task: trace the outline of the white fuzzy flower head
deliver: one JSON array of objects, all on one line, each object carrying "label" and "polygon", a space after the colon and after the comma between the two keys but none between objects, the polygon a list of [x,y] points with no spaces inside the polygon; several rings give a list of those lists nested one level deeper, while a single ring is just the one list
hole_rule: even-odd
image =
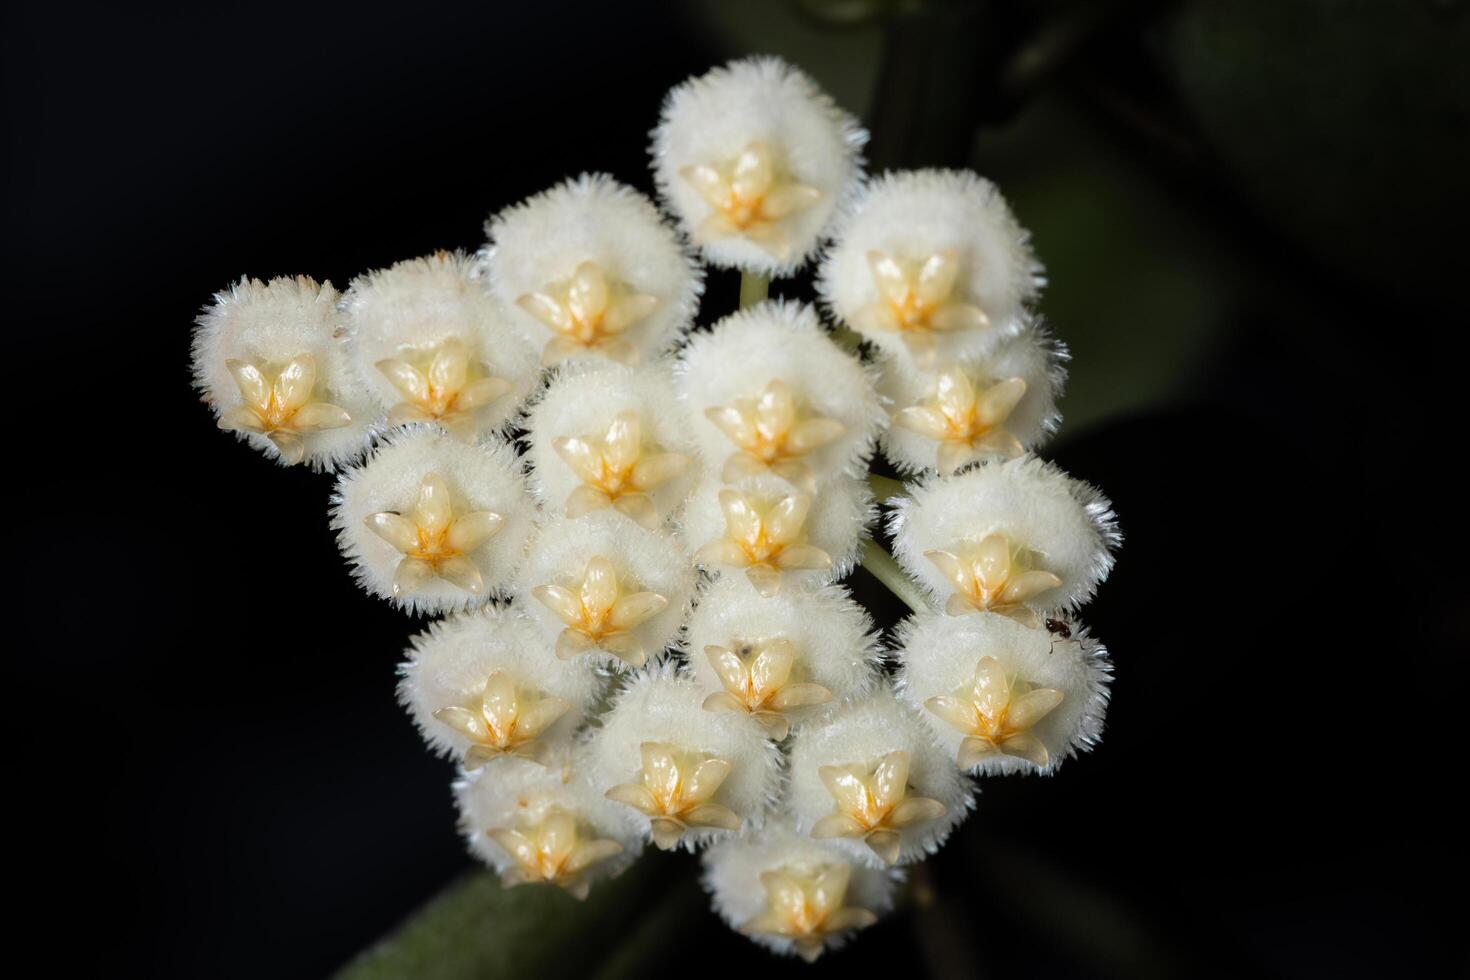
[{"label": "white fuzzy flower head", "polygon": [[897,637],[902,667],[897,682],[901,697],[917,709],[959,769],[984,774],[1019,772],[1054,772],[1063,760],[1096,745],[1103,727],[1111,669],[1106,650],[1075,623],[1057,621],[1057,631],[1031,629],[1007,617],[993,614],[958,617],[926,612],[904,622]]},{"label": "white fuzzy flower head", "polygon": [[1009,616],[1032,628],[1039,627],[1042,613],[1076,607],[1089,599],[1112,568],[1114,549],[1121,539],[1109,501],[1093,487],[1069,477],[1060,469],[1031,456],[979,465],[951,477],[932,478],[909,487],[909,496],[896,498],[891,524],[896,561],[955,616],[987,611]]},{"label": "white fuzzy flower head", "polygon": [[698,547],[693,561],[710,570],[744,577],[760,595],[770,597],[789,587],[805,588],[832,582],[844,576],[855,565],[873,515],[872,495],[866,481],[847,476],[833,478],[816,495],[800,492],[775,476],[751,477],[731,486],[707,478],[694,492],[684,512],[685,534]]},{"label": "white fuzzy flower head", "polygon": [[608,507],[650,529],[658,527],[686,498],[698,476],[696,454],[666,372],[659,364],[635,369],[611,362],[585,361],[564,366],[555,374],[543,396],[529,410],[526,423],[534,490],[550,510],[573,518]]},{"label": "white fuzzy flower head", "polygon": [[687,409],[700,452],[726,483],[753,476],[771,474],[810,494],[835,475],[860,473],[886,417],[871,375],[854,356],[838,347],[823,330],[815,310],[806,304],[771,301],[735,313],[721,320],[710,332],[694,335],[676,365],[676,390]]},{"label": "white fuzzy flower head", "polygon": [[703,689],[679,673],[670,661],[634,675],[586,744],[581,764],[593,786],[624,807],[629,825],[646,833],[661,849],[695,848],[738,830],[758,830],[780,789],[780,753],[759,724],[744,714],[705,711]]},{"label": "white fuzzy flower head", "polygon": [[271,279],[270,283],[245,278],[217,295],[200,316],[193,340],[194,383],[216,415],[220,428],[237,433],[287,466],[304,461],[319,471],[341,465],[366,447],[368,429],[376,413],[368,396],[350,368],[344,347],[345,329],[336,308],[338,295],[331,285],[300,277]]},{"label": "white fuzzy flower head", "polygon": [[885,454],[902,472],[937,472],[947,475],[972,462],[996,458],[1014,458],[1041,445],[1061,421],[1055,404],[1065,379],[1066,350],[1039,322],[1001,341],[986,354],[938,364],[930,371],[917,370],[909,357],[888,357],[881,360],[879,390],[895,407],[891,426],[883,436]]},{"label": "white fuzzy flower head", "polygon": [[704,881],[718,916],[758,944],[781,955],[797,955],[812,963],[827,949],[839,948],[858,930],[865,929],[893,907],[896,884],[893,874],[852,861],[841,849],[798,833],[785,821],[773,821],[758,832],[716,844],[703,853]]},{"label": "white fuzzy flower head", "polygon": [[620,669],[641,666],[672,643],[689,608],[695,581],[686,549],[674,534],[646,529],[613,510],[601,510],[577,519],[555,518],[536,536],[518,581],[521,601],[555,656],[567,660],[586,656],[599,665]]},{"label": "white fuzzy flower head", "polygon": [[353,566],[353,574],[369,593],[391,600],[413,613],[453,611],[508,588],[534,525],[535,507],[514,451],[496,440],[473,446],[424,426],[400,432],[381,445],[365,464],[340,476],[331,519],[343,554]]},{"label": "white fuzzy flower head", "polygon": [[387,414],[388,424],[433,423],[466,440],[504,426],[539,379],[535,351],[507,322],[478,277],[472,260],[460,252],[442,252],[406,261],[355,279],[345,298],[353,364]]},{"label": "white fuzzy flower head", "polygon": [[920,170],[885,175],[870,182],[837,224],[832,247],[822,264],[817,287],[835,314],[888,355],[913,358],[921,367],[980,353],[997,340],[1020,329],[1023,306],[1035,298],[1043,279],[1025,233],[994,185],[968,171]]},{"label": "white fuzzy flower head", "polygon": [[465,776],[453,785],[462,829],[472,851],[498,872],[506,886],[541,883],[559,886],[581,900],[594,882],[622,872],[642,850],[642,839],[627,829],[613,805],[598,796],[573,768],[545,767],[519,758],[503,758]]},{"label": "white fuzzy flower head", "polygon": [[413,638],[400,672],[399,697],[434,752],[459,758],[467,769],[473,769],[508,753],[544,763],[565,756],[572,736],[601,687],[601,679],[584,664],[556,660],[540,632],[523,616],[504,607],[489,605],[436,622]]},{"label": "white fuzzy flower head", "polygon": [[864,700],[836,709],[826,723],[807,725],[793,738],[788,805],[799,832],[840,847],[853,858],[883,866],[912,862],[937,849],[972,806],[971,786],[911,707],[897,700],[887,686]]},{"label": "white fuzzy flower head", "polygon": [[868,135],[806,75],[777,58],[759,57],[734,62],[682,83],[669,93],[652,140],[654,176],[663,200],[711,264],[776,275],[790,275],[816,251],[838,207],[860,176],[860,152]]},{"label": "white fuzzy flower head", "polygon": [[628,363],[651,361],[670,347],[693,320],[702,288],[702,272],[650,200],[634,190],[603,175],[583,175],[537,195],[498,214],[486,226],[491,242],[485,255],[492,290],[522,333],[531,340],[548,366],[570,358],[610,359]]},{"label": "white fuzzy flower head", "polygon": [[820,715],[822,705],[863,696],[875,685],[881,652],[867,612],[836,585],[807,590],[785,590],[770,598],[763,598],[737,577],[725,577],[710,585],[701,595],[686,630],[684,642],[695,683],[705,692],[705,709],[751,714],[779,742],[791,728]]}]

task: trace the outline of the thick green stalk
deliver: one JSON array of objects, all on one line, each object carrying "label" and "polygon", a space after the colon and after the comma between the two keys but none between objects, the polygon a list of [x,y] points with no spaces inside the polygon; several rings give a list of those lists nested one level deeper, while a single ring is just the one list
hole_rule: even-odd
[{"label": "thick green stalk", "polygon": [[861,565],[876,579],[915,613],[931,609],[929,603],[917,584],[912,581],[892,557],[877,542],[870,540],[864,543]]},{"label": "thick green stalk", "polygon": [[765,300],[769,293],[770,279],[768,275],[746,271],[741,272],[739,306],[743,309]]}]

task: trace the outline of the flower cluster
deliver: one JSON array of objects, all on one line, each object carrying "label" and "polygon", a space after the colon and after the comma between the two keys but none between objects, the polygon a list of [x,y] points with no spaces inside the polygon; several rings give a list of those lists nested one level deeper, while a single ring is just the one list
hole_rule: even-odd
[{"label": "flower cluster", "polygon": [[[1043,281],[1024,232],[993,185],[970,173],[922,171],[863,178],[859,153],[867,135],[800,71],[770,58],[723,66],[672,91],[653,137],[654,176],[662,206],[604,175],[572,179],[493,216],[480,253],[441,252],[360,276],[343,295],[308,279],[244,280],[214,298],[194,334],[195,380],[221,424],[280,461],[340,470],[330,516],[344,556],[363,589],[412,613],[442,615],[411,641],[398,694],[431,749],[457,763],[456,796],[469,846],[511,884],[550,882],[579,896],[652,846],[701,852],[716,912],[766,948],[812,959],[892,909],[903,867],[934,853],[974,806],[976,776],[1051,772],[1099,739],[1111,673],[1106,652],[1074,617],[1109,572],[1119,537],[1106,499],[1030,453],[1055,428],[1065,352],[1029,310]],[[841,582],[859,563],[878,514],[868,468],[877,452],[914,480],[889,504],[893,556],[919,596],[889,650]],[[703,260],[750,276],[789,275],[818,254],[821,307],[785,299],[753,303],[705,327],[695,327],[704,274]]]}]

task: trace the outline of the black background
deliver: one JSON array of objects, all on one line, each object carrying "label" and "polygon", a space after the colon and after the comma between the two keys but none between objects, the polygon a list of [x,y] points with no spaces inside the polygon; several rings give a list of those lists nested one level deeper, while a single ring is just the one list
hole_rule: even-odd
[{"label": "black background", "polygon": [[[1076,8],[1000,6],[974,40],[899,17],[876,46],[883,70],[813,50],[823,69],[880,79],[870,113],[880,164],[967,164],[1017,184],[1070,163],[1104,191],[1144,187],[1161,204],[1118,228],[1087,209],[1036,242],[1044,260],[1117,237],[1163,274],[1137,283],[1138,316],[1093,302],[1117,287],[1085,271],[1121,258],[1104,244],[1068,280],[1053,266],[1046,310],[1075,349],[1074,392],[1128,393],[1059,438],[1047,453],[1112,496],[1128,537],[1118,567],[1086,617],[1114,652],[1118,674],[1105,744],[1052,779],[987,783],[978,812],[934,865],[938,906],[899,915],[819,971],[907,970],[946,976],[1442,975],[1465,966],[1462,815],[1444,791],[1463,785],[1464,598],[1462,442],[1466,139],[1464,3],[1383,4],[1116,4],[1063,39],[1066,58],[1030,86],[996,82],[993,52]],[[188,387],[189,325],[201,304],[234,277],[307,273],[344,287],[357,272],[444,247],[477,247],[485,216],[569,174],[600,169],[647,189],[646,136],[667,87],[728,57],[795,43],[754,4],[734,34],[703,4],[482,4],[457,7],[274,4],[34,7],[5,13],[5,288],[12,528],[7,754],[11,897],[37,925],[63,930],[45,949],[58,970],[168,976],[324,976],[378,938],[471,863],[455,833],[447,765],[428,757],[392,696],[395,663],[413,625],[352,587],[325,522],[330,477],[278,468],[218,432]],[[786,971],[700,912],[644,968],[695,968],[705,954],[745,969]],[[1214,265],[1223,253],[1233,271],[1182,318],[1154,316],[1153,296],[1178,287],[1171,270]],[[1149,350],[1208,352],[1131,375],[1106,353],[1142,336]],[[950,89],[924,88],[922,69],[960,51],[972,74]],[[702,321],[734,306],[734,276],[712,272]],[[853,585],[891,621],[896,614],[859,574]],[[1044,138],[1011,140],[1042,118]]]}]

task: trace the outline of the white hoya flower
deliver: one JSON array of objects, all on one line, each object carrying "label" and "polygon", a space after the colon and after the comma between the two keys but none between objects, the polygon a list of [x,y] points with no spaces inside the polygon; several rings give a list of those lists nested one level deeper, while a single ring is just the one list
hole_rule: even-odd
[{"label": "white hoya flower", "polygon": [[790,583],[801,589],[832,582],[844,577],[856,564],[874,512],[873,498],[867,482],[856,477],[836,476],[814,495],[803,492],[772,476],[750,477],[730,486],[706,477],[695,490],[683,514],[684,532],[695,547],[694,562],[708,569],[742,576],[762,597],[774,596]]},{"label": "white hoya flower", "polygon": [[913,862],[937,850],[972,805],[971,786],[910,706],[897,700],[887,685],[863,700],[835,709],[825,723],[803,726],[791,746],[788,805],[799,832],[820,840],[829,840],[854,858],[883,866]]},{"label": "white hoya flower", "polygon": [[332,510],[332,525],[356,579],[371,594],[387,598],[414,614],[452,611],[508,589],[534,526],[535,508],[515,453],[499,440],[470,445],[426,427],[414,427],[389,436],[363,465],[344,473],[339,479]]},{"label": "white hoya flower", "polygon": [[937,364],[929,371],[918,370],[909,358],[890,357],[880,360],[879,390],[895,408],[891,426],[883,435],[884,454],[904,473],[937,472],[947,475],[973,461],[994,458],[1014,458],[1041,445],[1056,429],[1060,420],[1056,402],[1066,378],[1067,349],[1040,323],[1032,323],[1015,336],[1006,338],[985,354]]},{"label": "white hoya flower", "polygon": [[1030,456],[974,466],[954,476],[933,478],[908,486],[908,495],[895,498],[891,526],[894,556],[901,566],[954,615],[988,611],[1005,615],[1034,628],[1040,625],[1040,613],[1075,608],[1088,600],[1113,567],[1113,551],[1122,539],[1110,503],[1095,487],[1071,478],[1056,466]]},{"label": "white hoya flower", "polygon": [[466,769],[473,769],[507,753],[543,762],[555,758],[558,749],[569,749],[572,735],[603,686],[601,679],[583,663],[560,661],[552,655],[541,632],[520,613],[503,606],[489,605],[435,622],[411,639],[398,690],[399,697],[433,751],[461,759]]},{"label": "white hoya flower", "polygon": [[921,365],[982,353],[993,342],[1019,330],[1024,306],[1036,298],[1043,279],[1028,238],[994,185],[971,172],[931,169],[887,174],[871,181],[844,213],[833,233],[834,242],[821,266],[817,288],[835,315],[888,355],[915,359]]},{"label": "white hoya flower", "polygon": [[903,622],[897,637],[902,668],[897,680],[900,697],[919,710],[938,740],[960,769],[987,775],[1014,772],[1054,772],[1063,760],[1093,747],[1101,737],[1112,669],[1106,650],[1080,626],[1059,622],[1059,632],[1031,629],[1007,617],[995,615],[952,617],[926,612]]},{"label": "white hoya flower", "polygon": [[532,472],[532,489],[551,511],[573,518],[610,507],[647,528],[656,528],[685,500],[699,474],[695,450],[663,364],[636,369],[604,361],[584,361],[565,365],[555,373],[544,393],[528,410],[525,424]]},{"label": "white hoya flower", "polygon": [[271,453],[285,466],[305,461],[318,470],[334,468],[361,453],[367,444],[369,427],[376,413],[368,395],[349,366],[343,344],[344,328],[337,310],[338,294],[329,283],[319,284],[308,277],[274,278],[268,283],[246,277],[217,294],[198,319],[192,346],[194,384],[215,414],[220,428],[236,432],[258,449]]},{"label": "white hoya flower", "polygon": [[625,807],[625,818],[665,851],[681,845],[690,850],[735,831],[758,829],[781,791],[780,751],[765,736],[763,727],[744,714],[704,710],[705,691],[680,673],[670,660],[633,675],[587,742],[580,763],[596,789]]},{"label": "white hoya flower", "polygon": [[441,252],[407,261],[356,278],[344,298],[354,367],[387,413],[389,425],[431,422],[467,440],[504,426],[540,379],[535,350],[512,328],[485,289],[472,260],[461,252]]},{"label": "white hoya flower", "polygon": [[654,176],[662,199],[711,264],[782,276],[793,274],[819,246],[837,209],[860,177],[861,150],[869,137],[854,118],[838,107],[807,75],[775,57],[757,57],[734,62],[684,82],[668,93],[652,143]]},{"label": "white hoya flower", "polygon": [[484,254],[492,290],[519,330],[536,346],[545,365],[555,364],[569,357],[609,358],[624,362],[651,361],[670,348],[693,320],[703,286],[702,271],[650,199],[605,175],[585,175],[565,182],[500,212],[485,227],[491,242]]},{"label": "white hoya flower", "polygon": [[886,416],[872,376],[856,357],[837,346],[826,333],[811,305],[778,301],[765,302],[727,316],[706,333],[694,335],[676,363],[676,391],[687,408],[700,452],[725,483],[771,473],[809,494],[836,474],[861,475]]},{"label": "white hoya flower", "polygon": [[821,713],[820,705],[857,698],[871,691],[882,654],[869,614],[840,587],[830,585],[810,590],[784,590],[772,598],[763,598],[737,577],[725,577],[710,584],[700,595],[683,637],[694,681],[705,694],[705,710],[745,712],[765,726],[770,737],[779,742],[792,728]]},{"label": "white hoya flower", "polygon": [[772,820],[759,831],[713,845],[702,854],[703,881],[718,915],[729,925],[763,947],[782,955],[798,955],[811,963],[825,950],[840,948],[856,932],[873,924],[894,906],[897,872],[879,870],[854,861],[833,845],[797,833],[787,821]]},{"label": "white hoya flower", "polygon": [[504,758],[460,778],[453,787],[460,814],[460,827],[473,853],[496,870],[508,887],[528,883],[550,883],[564,888],[579,900],[585,898],[593,882],[612,877],[624,871],[642,851],[641,835],[629,831],[615,805],[600,797],[573,767],[546,767],[518,758]]},{"label": "white hoya flower", "polygon": [[536,537],[519,576],[517,592],[526,611],[541,632],[548,651],[565,660],[588,654],[600,665],[622,669],[641,666],[672,643],[688,611],[695,583],[688,554],[679,538],[672,533],[649,530],[615,512],[604,509],[576,519],[552,518]]}]

